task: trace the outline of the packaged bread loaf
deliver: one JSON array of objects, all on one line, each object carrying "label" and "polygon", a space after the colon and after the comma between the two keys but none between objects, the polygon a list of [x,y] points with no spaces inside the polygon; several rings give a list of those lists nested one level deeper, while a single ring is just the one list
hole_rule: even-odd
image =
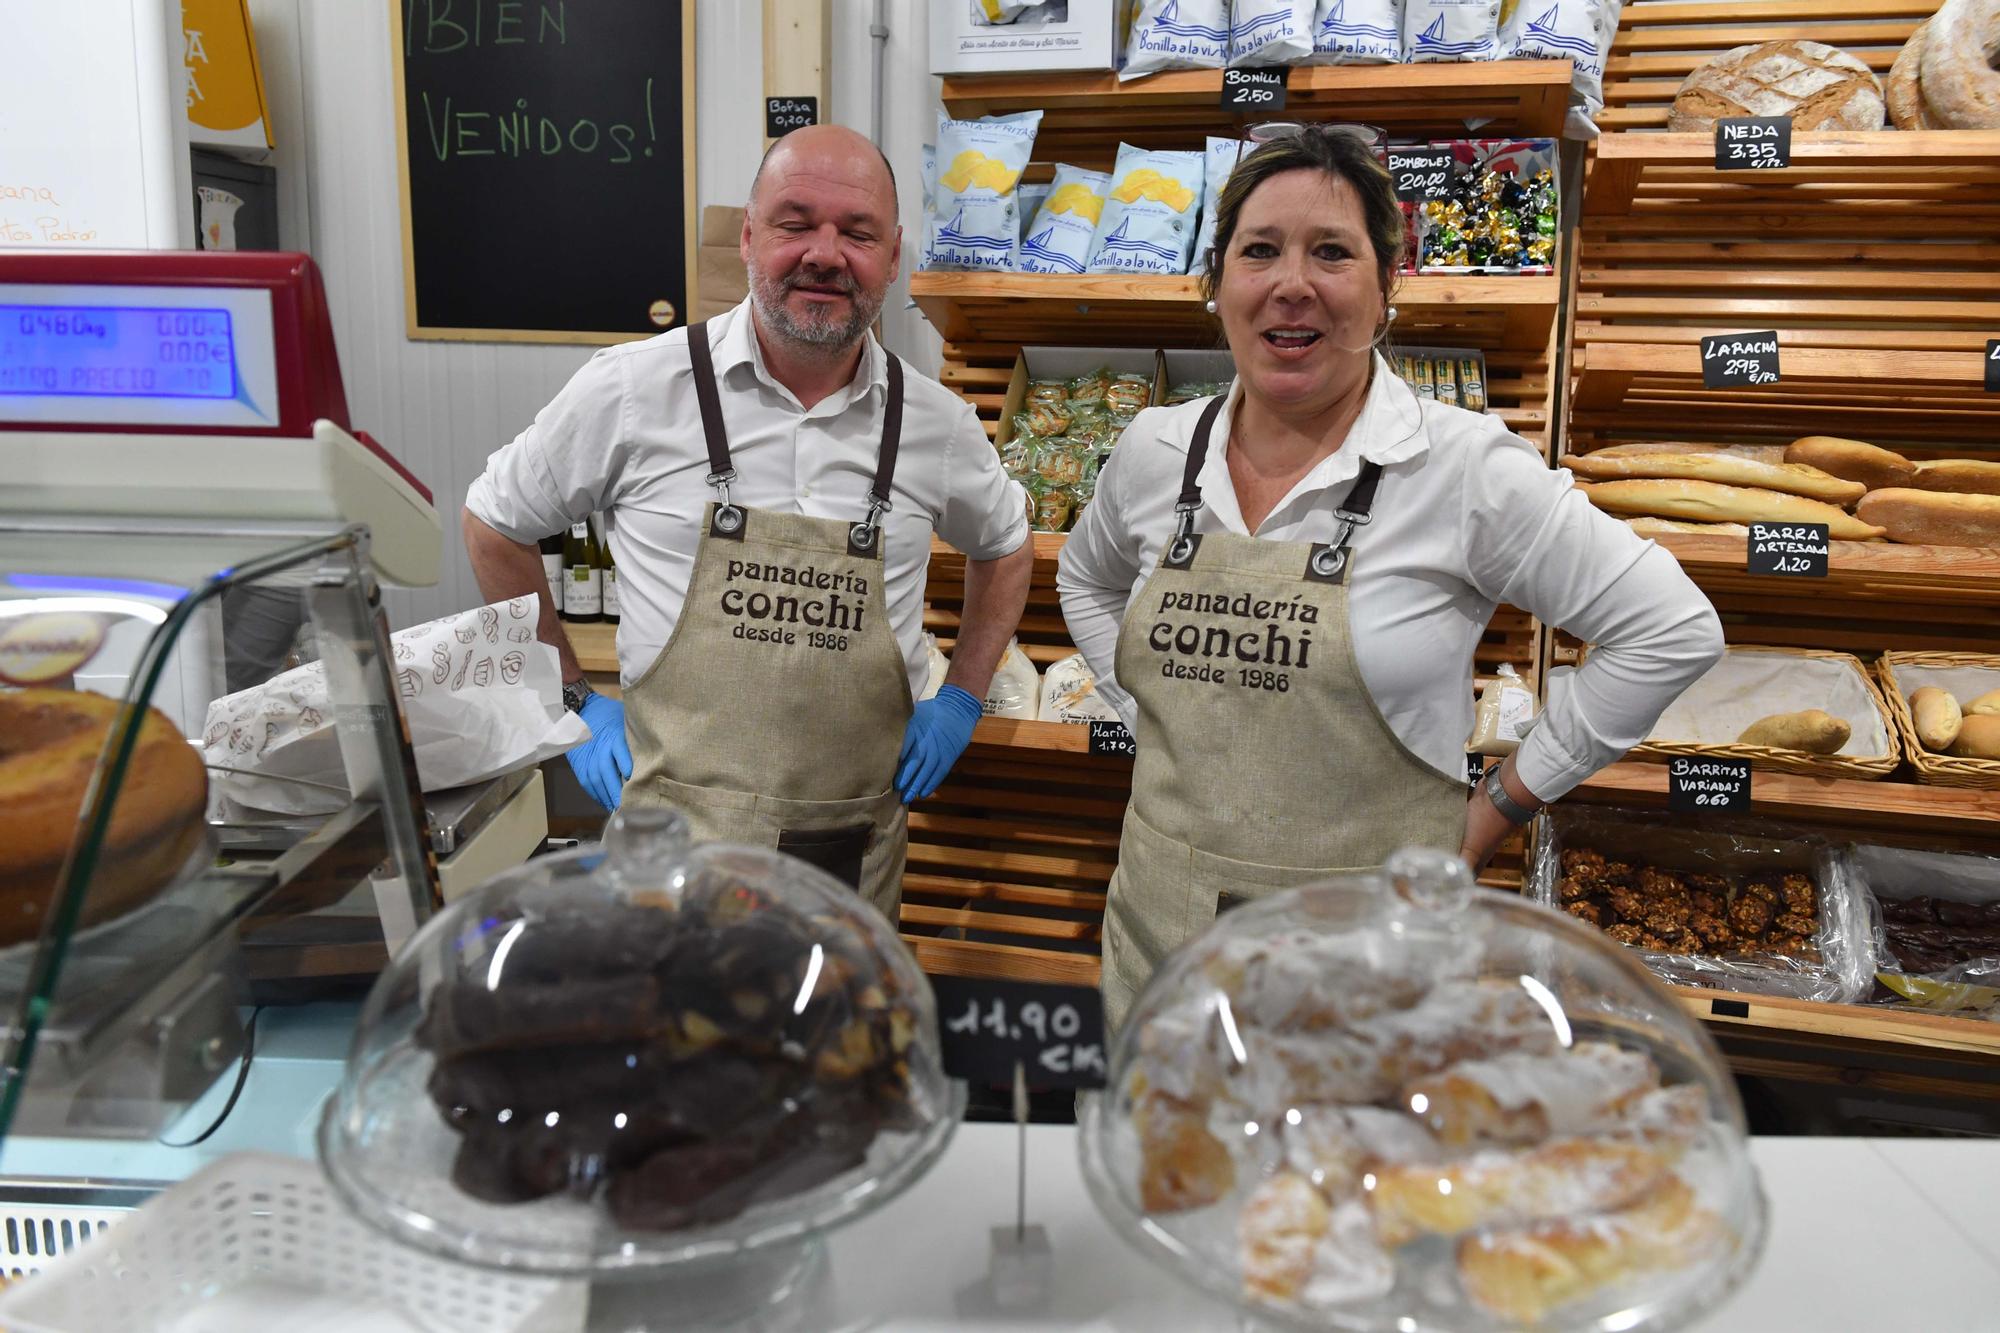
[{"label": "packaged bread loaf", "polygon": [[1955,740],[1947,752],[1955,757],[1993,760],[2000,760],[2000,715],[1978,715],[1965,717]]},{"label": "packaged bread loaf", "polygon": [[1021,720],[1036,720],[1039,714],[1041,684],[1039,675],[1015,639],[1011,638],[992,679],[983,706],[983,716]]},{"label": "packaged bread loaf", "polygon": [[1908,488],[1889,488],[1870,492],[1857,504],[1856,513],[1862,524],[1878,525],[1894,542],[1973,547],[2000,547],[2000,495],[1980,495],[1937,492]]},{"label": "packaged bread loaf", "polygon": [[1886,110],[1880,85],[1866,63],[1843,51],[1814,41],[1784,40],[1731,49],[1695,69],[1681,85],[1669,113],[1668,128],[1674,131],[1708,131],[1719,118],[1745,116],[1782,116],[1791,118],[1794,131],[1881,130],[1885,124]]},{"label": "packaged bread loaf", "polygon": [[1639,479],[1598,482],[1580,486],[1594,505],[1613,513],[1685,519],[1701,522],[1737,522],[1822,523],[1828,525],[1830,538],[1841,540],[1867,540],[1884,536],[1886,530],[1850,515],[1836,506],[1768,490],[1694,480]]},{"label": "packaged bread loaf", "polygon": [[1841,506],[1859,500],[1867,488],[1858,482],[1844,480],[1809,465],[1788,462],[1772,463],[1714,451],[1679,454],[1669,453],[1606,457],[1596,453],[1566,456],[1560,464],[1583,478],[1598,479],[1640,478],[1701,480],[1739,486],[1759,487]]},{"label": "packaged bread loaf", "polygon": [[1097,692],[1094,674],[1082,653],[1075,653],[1050,666],[1044,676],[1040,713],[1040,720],[1065,723],[1086,723],[1092,721],[1117,721],[1118,716]]},{"label": "packaged bread loaf", "polygon": [[2000,461],[1964,459],[1943,459],[1915,463],[1913,479],[1901,484],[1921,490],[1987,495],[2000,495]]},{"label": "packaged bread loaf", "polygon": [[1919,742],[1927,750],[1938,752],[1946,750],[1957,738],[1963,719],[1959,703],[1949,691],[1935,686],[1925,686],[1917,689],[1908,698]]},{"label": "packaged bread loaf", "polygon": [[1828,436],[1808,436],[1796,440],[1783,451],[1784,462],[1810,465],[1836,477],[1859,483],[1869,489],[1911,485],[1918,466],[1897,453],[1858,441]]}]

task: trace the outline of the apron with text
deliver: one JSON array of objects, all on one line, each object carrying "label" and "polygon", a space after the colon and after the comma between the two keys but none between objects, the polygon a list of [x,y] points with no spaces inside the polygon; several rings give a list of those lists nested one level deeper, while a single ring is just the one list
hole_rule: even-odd
[{"label": "apron with text", "polygon": [[624,695],[634,770],[621,799],[627,803],[671,806],[690,818],[693,837],[774,848],[824,868],[855,888],[895,924],[907,849],[907,812],[892,783],[912,702],[904,659],[888,618],[881,514],[889,509],[903,409],[902,365],[889,354],[884,429],[865,517],[854,522],[769,511],[730,503],[731,463],[705,325],[688,329],[693,372],[717,501],[708,504],[684,606],[662,653]]},{"label": "apron with text", "polygon": [[1116,654],[1116,679],[1138,705],[1133,785],[1105,915],[1102,982],[1108,1022],[1117,1025],[1162,959],[1208,926],[1221,908],[1344,871],[1377,867],[1399,846],[1417,844],[1457,851],[1462,840],[1468,789],[1417,760],[1382,720],[1355,664],[1349,614],[1349,538],[1368,518],[1381,471],[1368,462],[1337,513],[1342,523],[1331,543],[1265,541],[1226,532],[1193,533],[1201,492],[1196,482],[1223,398],[1202,413],[1187,458],[1176,531],[1149,582],[1122,622]]}]

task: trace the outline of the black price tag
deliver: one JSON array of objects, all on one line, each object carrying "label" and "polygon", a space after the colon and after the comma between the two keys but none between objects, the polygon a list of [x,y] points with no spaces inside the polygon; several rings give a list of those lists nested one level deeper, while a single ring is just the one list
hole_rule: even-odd
[{"label": "black price tag", "polygon": [[1221,107],[1226,110],[1239,110],[1265,112],[1284,109],[1287,96],[1286,69],[1281,68],[1224,69],[1221,96]]},{"label": "black price tag", "polygon": [[2000,339],[1987,340],[1984,364],[1984,387],[1987,392],[2000,393]]},{"label": "black price tag", "polygon": [[1388,168],[1398,200],[1414,204],[1448,198],[1454,174],[1454,153],[1450,146],[1431,147],[1391,148],[1388,152]]},{"label": "black price tag", "polygon": [[1024,1067],[1025,1082],[1032,1087],[1103,1088],[1107,1073],[1102,996],[1098,988],[949,976],[932,978],[938,1012],[944,1069],[948,1076],[987,1083],[1011,1083],[1017,1061]]},{"label": "black price tag", "polygon": [[1088,753],[1092,755],[1105,755],[1131,758],[1136,757],[1136,741],[1132,734],[1120,721],[1089,721]]},{"label": "black price tag", "polygon": [[1827,577],[1830,548],[1828,524],[1788,524],[1753,522],[1749,525],[1748,550],[1748,573]]},{"label": "black price tag", "polygon": [[1776,331],[1702,336],[1700,344],[1704,388],[1712,389],[1751,386],[1778,382],[1779,377],[1779,349]]},{"label": "black price tag", "polygon": [[1792,127],[1790,117],[1753,117],[1722,117],[1715,124],[1715,166],[1717,170],[1781,169],[1789,167]]},{"label": "black price tag", "polygon": [[793,130],[818,124],[818,100],[816,96],[796,97],[766,97],[765,102],[766,138],[779,138]]},{"label": "black price tag", "polygon": [[1750,809],[1751,789],[1751,766],[1748,760],[1676,757],[1669,762],[1668,807],[1671,812],[1698,813],[1717,810],[1746,811]]}]

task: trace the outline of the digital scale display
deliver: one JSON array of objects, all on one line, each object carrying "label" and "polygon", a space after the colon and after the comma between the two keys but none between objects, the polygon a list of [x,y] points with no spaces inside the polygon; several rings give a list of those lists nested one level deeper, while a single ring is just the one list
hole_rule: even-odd
[{"label": "digital scale display", "polygon": [[233,399],[239,390],[232,316],[227,308],[0,304],[0,395],[87,397]]},{"label": "digital scale display", "polygon": [[265,429],[278,424],[279,399],[271,291],[259,287],[217,285],[33,283],[0,281],[0,425],[137,426],[189,431],[212,427]]}]

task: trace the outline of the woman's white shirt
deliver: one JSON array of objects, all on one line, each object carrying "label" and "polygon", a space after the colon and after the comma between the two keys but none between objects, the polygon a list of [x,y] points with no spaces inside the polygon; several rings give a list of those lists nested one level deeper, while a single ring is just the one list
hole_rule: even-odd
[{"label": "woman's white shirt", "polygon": [[[1325,542],[1337,533],[1335,513],[1367,459],[1384,469],[1370,519],[1351,538],[1350,613],[1355,658],[1365,686],[1389,728],[1415,756],[1446,777],[1465,779],[1465,744],[1473,725],[1473,652],[1498,603],[1512,604],[1595,645],[1568,688],[1545,711],[1517,754],[1518,776],[1541,800],[1554,800],[1645,738],[1665,707],[1720,657],[1723,639],[1715,611],[1669,553],[1592,507],[1564,472],[1550,470],[1539,453],[1495,418],[1421,400],[1377,356],[1367,400],[1346,441],[1302,479],[1251,535],[1245,527],[1226,462],[1240,380],[1219,415],[1198,481],[1202,496],[1196,531],[1226,531],[1273,541]],[[1098,480],[1095,496],[1063,548],[1057,580],[1071,636],[1096,673],[1100,694],[1132,726],[1136,707],[1114,677],[1115,650],[1122,619],[1151,576],[1172,530],[1188,449],[1204,400],[1142,412],[1124,432]]]}]

